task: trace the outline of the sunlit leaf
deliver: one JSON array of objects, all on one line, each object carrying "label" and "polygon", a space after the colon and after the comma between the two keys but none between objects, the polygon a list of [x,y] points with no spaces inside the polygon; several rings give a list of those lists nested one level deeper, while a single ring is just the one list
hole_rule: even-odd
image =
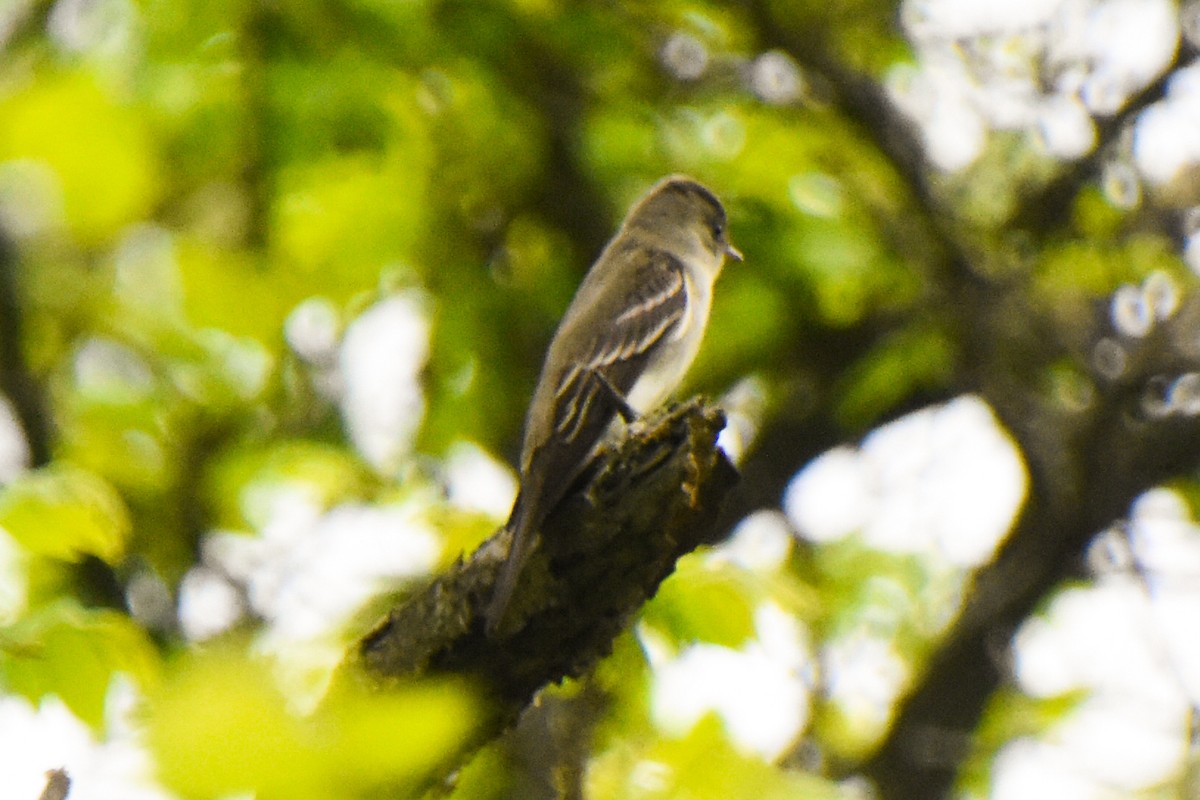
[{"label": "sunlit leaf", "polygon": [[153,141],[135,109],[117,103],[103,93],[95,80],[84,72],[48,76],[0,102],[0,159],[37,159],[52,167],[62,189],[64,211],[69,228],[85,241],[93,242],[112,234],[122,225],[137,219],[149,209],[158,190],[159,177]]},{"label": "sunlit leaf", "polygon": [[123,554],[131,529],[128,512],[120,496],[109,483],[92,473],[72,466],[61,465],[26,474],[0,492],[0,523],[15,539],[32,552],[61,559],[73,560],[90,553],[112,563]]},{"label": "sunlit leaf", "polygon": [[252,497],[246,491],[254,487],[268,487],[283,484],[300,484],[310,490],[317,501],[325,502],[352,497],[360,493],[367,484],[367,475],[360,462],[346,449],[311,441],[282,441],[267,445],[243,447],[229,452],[212,465],[204,491],[220,525],[236,528],[250,527],[255,514]]},{"label": "sunlit leaf", "polygon": [[152,686],[158,678],[159,665],[157,653],[143,630],[126,615],[106,610],[84,609],[69,601],[62,601],[34,612],[0,634],[0,682],[6,690],[20,693],[35,702],[45,694],[58,695],[78,717],[97,728],[103,722],[105,699],[114,675],[121,672],[144,686]]},{"label": "sunlit leaf", "polygon": [[150,744],[156,754],[164,782],[191,797],[214,797],[252,790],[260,799],[347,797],[376,786],[412,787],[434,776],[436,768],[460,746],[475,724],[476,713],[465,689],[452,683],[420,684],[380,694],[344,693],[307,718],[293,713],[263,663],[228,650],[184,658],[154,703],[150,714]]},{"label": "sunlit leaf", "polygon": [[901,332],[879,346],[848,371],[845,388],[838,411],[840,418],[851,428],[871,423],[902,399],[916,391],[933,389],[948,377],[953,367],[954,354],[951,341],[941,331],[917,325],[910,330]]},{"label": "sunlit leaf", "polygon": [[717,570],[707,567],[699,556],[681,558],[674,576],[663,584],[644,612],[646,621],[673,634],[680,643],[697,639],[734,648],[742,646],[754,633],[753,609],[756,602],[753,589],[740,579],[735,569]]}]

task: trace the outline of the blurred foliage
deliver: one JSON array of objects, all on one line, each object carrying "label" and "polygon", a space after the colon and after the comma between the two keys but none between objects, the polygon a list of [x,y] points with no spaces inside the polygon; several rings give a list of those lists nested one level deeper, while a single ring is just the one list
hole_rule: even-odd
[{"label": "blurred foliage", "polygon": [[123,553],[130,530],[130,520],[119,495],[104,481],[82,470],[52,467],[20,478],[8,486],[0,500],[0,525],[31,553],[61,559],[74,559],[86,554],[92,554],[111,562],[117,561]]},{"label": "blurred foliage", "polygon": [[405,793],[436,776],[436,769],[470,732],[475,713],[467,688],[447,683],[425,683],[378,693],[343,693],[325,710],[303,718],[294,713],[264,666],[233,650],[192,655],[180,661],[164,684],[148,728],[164,783],[186,796],[217,797],[250,790],[259,798],[316,798],[354,795],[383,786]]},{"label": "blurred foliage", "polygon": [[996,692],[989,703],[990,707],[978,732],[978,736],[971,757],[964,766],[959,784],[963,789],[985,796],[988,789],[991,761],[1001,747],[1019,738],[1036,736],[1050,727],[1083,700],[1087,692],[1081,691],[1050,698],[1032,698],[1018,691],[1007,689]]},{"label": "blurred foliage", "polygon": [[[0,319],[39,393],[49,456],[0,491],[0,525],[20,546],[25,595],[0,612],[0,689],[33,699],[55,693],[99,731],[113,675],[129,675],[150,700],[149,742],[165,784],[187,798],[254,791],[259,798],[359,797],[384,784],[403,794],[431,779],[466,742],[480,712],[472,692],[456,684],[413,685],[385,697],[340,697],[304,718],[246,639],[208,653],[187,644],[177,619],[139,615],[128,591],[138,577],[163,581],[161,604],[174,609],[183,577],[207,561],[204,535],[217,529],[267,535],[270,487],[300,484],[318,509],[415,497],[441,537],[443,561],[478,543],[503,512],[458,508],[446,495],[443,455],[464,439],[511,464],[542,351],[583,272],[632,200],[660,175],[686,171],[711,186],[729,205],[732,238],[747,257],[721,277],[708,336],[687,388],[716,393],[753,374],[766,389],[771,425],[810,424],[815,442],[795,442],[791,471],[829,442],[853,438],[927,398],[955,390],[962,353],[933,286],[929,235],[915,219],[913,190],[860,127],[814,94],[768,103],[745,80],[761,39],[752,7],[720,2],[582,3],[561,0],[254,2],[246,0],[34,1],[0,45],[0,233],[11,242],[15,316]],[[949,620],[927,603],[962,590],[961,583],[916,560],[876,554],[852,542],[793,553],[780,569],[760,571],[685,558],[641,620],[678,649],[698,640],[738,649],[755,636],[755,611],[770,600],[787,610],[821,643],[866,626],[918,668]],[[1123,214],[1096,191],[1080,194],[1068,234],[1038,247],[1004,238],[1011,207],[1054,166],[1013,138],[999,138],[971,170],[939,186],[973,236],[1014,279],[1030,278],[1037,302],[1069,314],[1155,269],[1180,272],[1170,238],[1154,231],[1125,236]],[[715,714],[679,738],[659,732],[647,709],[652,665],[632,634],[592,678],[609,698],[590,748],[589,797],[843,797],[852,790],[739,750]],[[351,321],[381,298],[415,288],[430,299],[429,358],[416,366],[424,417],[397,470],[381,472],[350,444],[337,344]],[[888,1],[761,3],[792,30],[874,76],[909,56]],[[886,728],[887,713],[869,725],[820,699],[810,734],[833,760],[867,754]],[[455,797],[503,797],[513,763],[492,745],[461,770]],[[324,349],[296,339],[297,309],[314,298],[334,309]],[[677,34],[701,48],[704,79],[682,73],[663,54]],[[266,624],[258,607],[244,628]]]},{"label": "blurred foliage", "polygon": [[685,797],[709,800],[745,795],[782,800],[786,798],[803,797],[818,800],[835,800],[846,796],[845,791],[835,783],[798,772],[784,772],[763,763],[760,759],[743,755],[731,748],[715,715],[703,719],[686,737],[674,740],[659,740],[642,751],[621,748],[601,755],[593,766],[588,787],[595,797],[618,798],[670,798]]},{"label": "blurred foliage", "polygon": [[161,656],[155,651],[144,630],[126,616],[112,611],[81,608],[69,599],[59,599],[45,605],[4,630],[0,643],[0,680],[7,690],[24,695],[35,703],[46,695],[57,695],[83,721],[99,729],[105,718],[105,700],[114,676],[121,674],[131,678],[140,686],[150,688],[156,686],[161,668]]}]

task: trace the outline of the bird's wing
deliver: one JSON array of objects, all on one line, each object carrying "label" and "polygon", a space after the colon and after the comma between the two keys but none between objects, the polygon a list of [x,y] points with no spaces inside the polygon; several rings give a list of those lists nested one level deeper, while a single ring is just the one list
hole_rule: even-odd
[{"label": "bird's wing", "polygon": [[593,432],[591,445],[612,419],[621,398],[610,397],[613,388],[623,397],[632,387],[646,365],[650,350],[673,331],[686,314],[687,290],[683,264],[669,253],[653,252],[639,271],[639,280],[631,302],[626,298],[620,307],[611,309],[611,323],[599,328],[584,357],[570,364],[559,378],[555,392],[553,438],[566,445],[589,432]]}]

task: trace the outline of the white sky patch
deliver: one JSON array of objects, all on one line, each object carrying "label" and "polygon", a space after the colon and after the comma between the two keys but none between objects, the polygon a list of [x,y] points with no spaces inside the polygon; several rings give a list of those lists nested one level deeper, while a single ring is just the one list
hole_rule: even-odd
[{"label": "white sky patch", "polygon": [[758,376],[749,376],[741,380],[720,398],[719,404],[726,416],[726,425],[718,435],[717,445],[735,465],[740,463],[757,438],[761,428],[767,402],[767,391],[763,382]]},{"label": "white sky patch", "polygon": [[1200,703],[1200,660],[1193,632],[1200,610],[1200,527],[1191,519],[1185,501],[1172,491],[1157,489],[1145,493],[1134,503],[1128,524],[1132,564],[1126,570],[1100,576],[1092,585],[1067,588],[1055,597],[1044,614],[1030,618],[1018,631],[1015,642],[1016,675],[1023,690],[1036,697],[1050,697],[1081,689],[1115,694],[1176,713],[1178,709]]},{"label": "white sky patch", "polygon": [[179,588],[178,612],[180,625],[184,636],[191,641],[199,641],[210,638],[232,628],[244,616],[245,610],[240,591],[226,576],[208,567],[200,566],[191,569],[184,577]]},{"label": "white sky patch", "polygon": [[1196,623],[1200,618],[1200,580],[1193,576],[1191,585],[1185,587],[1176,587],[1169,590],[1155,589],[1151,611],[1156,625],[1162,636],[1163,646],[1183,689],[1193,704],[1200,706],[1200,638],[1196,634]]},{"label": "white sky patch", "polygon": [[750,87],[764,101],[773,104],[784,104],[793,102],[799,99],[805,90],[805,83],[803,77],[794,61],[786,53],[779,51],[769,51],[756,58],[750,68]]},{"label": "white sky patch", "polygon": [[344,393],[341,400],[341,410],[352,441],[366,460],[383,474],[392,474],[410,451],[426,408],[419,375],[429,357],[430,325],[421,295],[414,290],[382,300],[348,325],[341,347],[339,362]]},{"label": "white sky patch", "polygon": [[506,518],[511,510],[518,488],[517,480],[511,468],[495,459],[475,443],[460,441],[451,445],[444,462],[444,471],[449,503],[464,510],[485,513],[497,518]]},{"label": "white sky patch", "polygon": [[0,487],[11,482],[29,469],[31,453],[24,431],[18,420],[14,409],[7,397],[0,395]]},{"label": "white sky patch", "polygon": [[1011,744],[994,763],[994,798],[1051,797],[1047,794],[1021,794],[1038,779],[1038,768],[1047,771],[1041,779],[1047,786],[1058,780],[1090,781],[1092,796],[1111,796],[1112,791],[1135,792],[1174,783],[1186,768],[1190,725],[1200,683],[1200,660],[1194,640],[1195,622],[1200,612],[1200,531],[1182,499],[1173,492],[1159,489],[1144,493],[1133,505],[1126,529],[1131,548],[1113,571],[1100,575],[1091,585],[1070,587],[1057,594],[1044,612],[1024,622],[1014,640],[1015,677],[1021,689],[1034,697],[1051,698],[1078,691],[1088,692],[1085,700],[1037,738]]},{"label": "white sky patch", "polygon": [[1050,740],[1059,742],[1087,775],[1109,786],[1130,792],[1152,787],[1176,775],[1184,765],[1187,753],[1187,738],[1179,735],[1187,730],[1189,714],[1184,708],[1171,715],[1168,710],[1130,703],[1119,697],[1101,695],[1091,698],[1075,709],[1050,732]]},{"label": "white sky patch", "polygon": [[[65,227],[65,213],[61,180],[56,171],[43,161],[36,159],[11,159],[0,162],[0,221],[9,235],[16,239],[31,237]],[[12,3],[0,6],[0,50],[5,36],[5,15]]]},{"label": "white sky patch", "polygon": [[259,608],[271,618],[270,636],[284,640],[320,638],[345,621],[369,599],[404,579],[425,574],[434,567],[441,549],[436,533],[405,506],[376,507],[358,504],[346,504],[331,509],[297,539],[295,548],[278,565],[280,573],[266,579],[271,588],[258,595]]},{"label": "white sky patch", "polygon": [[1171,78],[1165,98],[1142,113],[1136,122],[1133,154],[1138,169],[1150,182],[1161,185],[1168,183],[1187,167],[1200,162],[1200,67],[1194,65],[1178,70]]},{"label": "white sky patch", "polygon": [[1074,159],[1082,157],[1092,150],[1096,142],[1096,127],[1087,109],[1076,96],[1056,95],[1046,100],[1039,108],[1038,127],[1041,144],[1051,156],[1064,159]]},{"label": "white sky patch", "polygon": [[294,640],[326,636],[368,599],[403,578],[426,573],[435,563],[441,548],[436,533],[404,506],[375,507],[348,503],[323,513],[311,506],[285,508],[256,536],[228,533],[213,534],[204,542],[204,560],[246,586],[252,610],[269,621],[271,636]]},{"label": "white sky patch", "polygon": [[1191,517],[1189,508],[1182,497],[1170,490],[1156,489],[1144,493],[1133,505],[1129,528],[1132,549],[1149,593],[1150,611],[1162,650],[1178,683],[1193,705],[1200,706],[1200,638],[1195,635],[1196,620],[1200,618],[1200,527]]},{"label": "white sky patch", "polygon": [[829,700],[838,705],[842,713],[851,721],[866,728],[880,728],[887,723],[893,713],[896,701],[909,679],[909,668],[891,640],[870,634],[861,628],[829,641],[821,652],[821,667]]},{"label": "white sky patch", "polygon": [[117,679],[108,692],[106,734],[101,740],[55,696],[45,696],[36,708],[25,697],[0,695],[0,779],[5,797],[37,799],[46,786],[46,770],[66,768],[71,780],[69,796],[72,800],[168,800],[175,796],[154,783],[152,759],[141,745],[133,721],[137,698],[127,682]]},{"label": "white sky patch", "polygon": [[685,32],[676,32],[665,43],[660,53],[660,58],[665,68],[680,80],[694,80],[700,77],[708,67],[709,57],[707,48],[699,39]]},{"label": "white sky patch", "polygon": [[1093,798],[1111,800],[1158,787],[1178,774],[1186,759],[1186,737],[1180,735],[1179,725],[1187,720],[1165,720],[1118,700],[1088,700],[1042,738],[1023,738],[1012,741],[1001,750],[994,761],[990,800],[1059,800],[1063,798]]},{"label": "white sky patch", "polygon": [[1019,0],[1007,4],[980,0],[906,0],[900,17],[916,54],[916,63],[899,65],[890,73],[887,86],[898,106],[920,126],[931,163],[949,172],[971,165],[983,151],[991,131],[1024,131],[1050,154],[1062,158],[1078,158],[1090,152],[1096,141],[1092,115],[1112,115],[1131,95],[1155,79],[1172,58],[1180,35],[1177,4],[1169,0]]},{"label": "white sky patch", "polygon": [[160,630],[172,628],[177,616],[176,603],[170,588],[156,571],[147,566],[134,571],[126,582],[125,591],[125,600],[131,616],[149,630]]},{"label": "white sky patch", "polygon": [[115,272],[114,292],[123,306],[153,317],[181,317],[184,303],[184,291],[179,269],[174,234],[166,228],[148,223],[128,226],[113,255]]},{"label": "white sky patch", "polygon": [[284,336],[290,348],[309,368],[308,379],[315,392],[324,399],[336,402],[343,394],[342,376],[338,366],[339,347],[341,343],[342,323],[340,312],[331,300],[323,297],[311,297],[297,305],[284,322]]},{"label": "white sky patch", "polygon": [[1013,0],[999,4],[991,0],[910,0],[904,4],[902,21],[911,35],[926,35],[936,32],[939,36],[956,37],[988,35],[999,31],[1028,28],[1047,22],[1063,3],[1063,0]]},{"label": "white sky patch", "polygon": [[969,395],[942,406],[916,412],[875,430],[857,450],[839,446],[813,461],[793,478],[784,495],[784,512],[803,537],[826,543],[859,532],[868,545],[887,552],[906,553],[935,552],[955,566],[975,567],[989,560],[1011,526],[1027,491],[1027,475],[1015,446],[982,400]]},{"label": "white sky patch", "polygon": [[1114,800],[1111,791],[1099,784],[1097,780],[1080,771],[1079,767],[1061,747],[1030,738],[1021,738],[1008,742],[995,757],[989,800],[1062,800],[1066,798],[1077,800]]},{"label": "white sky patch", "polygon": [[284,333],[287,343],[298,356],[309,363],[322,364],[333,360],[336,354],[340,331],[340,316],[337,308],[332,301],[324,297],[312,297],[298,304],[287,317],[284,324]]},{"label": "white sky patch", "polygon": [[728,563],[754,572],[772,572],[781,567],[789,556],[793,541],[793,534],[786,517],[781,512],[770,510],[761,510],[747,516],[741,520],[727,539],[711,550],[707,557],[708,564],[718,565]]},{"label": "white sky patch", "polygon": [[140,40],[137,36],[139,16],[136,7],[127,0],[108,0],[104,2],[91,2],[87,0],[70,0],[54,4],[47,22],[47,32],[55,43],[66,50],[78,53],[90,51],[98,55],[107,55],[111,57],[136,49]]},{"label": "white sky patch", "polygon": [[670,789],[674,774],[672,767],[668,763],[646,759],[637,762],[630,771],[629,780],[629,786],[636,791],[643,794],[663,794]]},{"label": "white sky patch", "polygon": [[280,489],[273,494],[274,506],[256,535],[216,531],[202,542],[202,564],[189,571],[181,589],[180,618],[189,637],[202,638],[220,633],[240,618],[236,600],[243,592],[252,612],[266,621],[259,640],[260,649],[275,656],[280,668],[299,682],[293,685],[301,699],[318,690],[342,655],[340,636],[346,624],[370,599],[410,578],[430,572],[441,552],[441,540],[419,512],[423,505],[415,502],[376,506],[350,502],[324,511],[304,486],[292,490]]},{"label": "white sky patch", "polygon": [[818,543],[838,540],[862,529],[874,513],[877,499],[871,485],[864,461],[860,457],[858,451],[849,447],[837,447],[819,456],[793,477],[785,492],[783,507],[789,519],[805,538]]},{"label": "white sky patch", "polygon": [[1152,81],[1171,59],[1180,35],[1177,5],[1167,0],[1105,0],[1091,5],[1084,18],[1082,45],[1078,52],[1058,54],[1061,61],[1070,58],[1092,64],[1094,69],[1083,86],[1083,100],[1094,112],[1105,114],[1114,113],[1131,93]]},{"label": "white sky patch", "polygon": [[925,147],[933,163],[943,171],[956,171],[967,167],[979,157],[986,143],[986,127],[984,119],[971,104],[950,96],[945,96],[936,103],[934,112],[924,127]]},{"label": "white sky patch", "polygon": [[1097,689],[1134,695],[1157,704],[1178,705],[1186,700],[1166,670],[1156,639],[1148,601],[1141,583],[1134,577],[1116,575],[1103,578],[1093,586],[1069,588],[1059,593],[1052,601],[1045,614],[1033,617],[1018,630],[1014,644],[1016,676],[1022,689],[1034,697],[1052,697],[1076,690]]},{"label": "white sky patch", "polygon": [[271,373],[273,362],[272,357],[261,343],[250,337],[238,337],[216,328],[208,328],[199,332],[196,337],[205,347],[209,356],[220,368],[224,381],[244,399],[253,399],[262,392]]},{"label": "white sky patch", "polygon": [[641,634],[654,669],[651,710],[655,723],[672,735],[685,736],[703,716],[714,711],[724,722],[734,745],[771,761],[783,754],[806,728],[810,714],[809,674],[813,670],[807,634],[794,618],[770,602],[759,607],[755,614],[756,636],[739,650],[703,642],[689,646],[673,657],[644,630]]},{"label": "white sky patch", "polygon": [[145,399],[154,390],[154,379],[150,367],[139,354],[122,344],[105,338],[93,337],[84,341],[74,353],[72,366],[76,390],[89,398],[105,402],[133,402]]}]

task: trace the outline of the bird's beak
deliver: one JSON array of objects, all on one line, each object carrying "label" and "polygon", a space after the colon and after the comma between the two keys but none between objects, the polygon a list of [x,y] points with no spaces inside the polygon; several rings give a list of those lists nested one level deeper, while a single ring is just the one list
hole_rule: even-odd
[{"label": "bird's beak", "polygon": [[741,262],[744,260],[742,253],[734,246],[731,243],[725,242],[725,254],[734,261]]}]

